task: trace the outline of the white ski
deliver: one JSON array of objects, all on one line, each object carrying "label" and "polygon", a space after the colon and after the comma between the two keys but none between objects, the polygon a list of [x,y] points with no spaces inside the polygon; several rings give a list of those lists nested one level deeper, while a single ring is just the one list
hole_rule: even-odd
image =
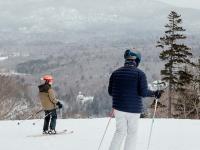
[{"label": "white ski", "polygon": [[63,129],[65,130],[57,131],[56,134],[40,134],[30,135],[26,137],[38,137],[51,136],[60,135],[67,134],[71,134],[75,132],[71,130],[68,131],[67,129]]}]

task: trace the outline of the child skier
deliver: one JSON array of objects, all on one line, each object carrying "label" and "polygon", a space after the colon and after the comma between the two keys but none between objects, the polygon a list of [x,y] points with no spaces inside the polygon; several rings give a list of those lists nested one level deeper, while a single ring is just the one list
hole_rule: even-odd
[{"label": "child skier", "polygon": [[116,121],[116,131],[111,143],[109,150],[120,150],[124,139],[126,135],[124,150],[135,150],[136,144],[136,138],[138,123],[140,116],[142,112],[142,97],[153,97],[160,98],[161,94],[161,91],[152,91],[148,89],[148,86],[145,73],[137,68],[140,62],[141,58],[140,53],[134,50],[126,50],[124,54],[125,61],[125,65],[113,72],[110,78],[108,90],[110,96],[112,96],[114,113]]},{"label": "child skier", "polygon": [[[62,108],[62,104],[56,99],[54,91],[51,87],[51,86],[53,82],[53,77],[50,75],[46,75],[42,77],[41,80],[45,81],[45,83],[41,85],[38,86],[39,90],[39,95],[43,109],[45,113],[44,123],[43,128],[43,134],[56,134],[56,129],[55,131],[57,115],[56,110],[57,108],[61,109]],[[49,128],[50,126],[50,130]]]}]

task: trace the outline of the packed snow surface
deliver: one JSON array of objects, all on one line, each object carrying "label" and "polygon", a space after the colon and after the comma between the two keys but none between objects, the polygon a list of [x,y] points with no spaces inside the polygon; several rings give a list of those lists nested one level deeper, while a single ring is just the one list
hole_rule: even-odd
[{"label": "packed snow surface", "polygon": [[[29,136],[36,135],[40,135],[42,131],[43,120],[35,120],[21,121],[18,126],[18,121],[0,121],[0,150],[98,150],[99,143],[101,139],[109,118],[104,118],[100,119],[58,119],[57,124],[57,131],[65,129],[72,130],[75,132],[72,134],[66,134],[49,136],[33,137]],[[154,123],[151,144],[149,150],[200,150],[200,120],[187,120],[165,119],[156,119]],[[139,125],[138,137],[137,146],[137,150],[146,150],[148,141],[149,133],[152,119],[141,119]],[[116,120],[112,119],[106,135],[102,145],[101,150],[108,150],[115,128],[115,121]]]}]

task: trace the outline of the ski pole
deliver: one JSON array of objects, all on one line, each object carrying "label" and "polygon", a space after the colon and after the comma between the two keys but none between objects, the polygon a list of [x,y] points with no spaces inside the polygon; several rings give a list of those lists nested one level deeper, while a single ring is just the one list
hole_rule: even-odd
[{"label": "ski pole", "polygon": [[105,130],[100,142],[98,149],[99,150],[100,150],[102,144],[105,136],[110,123],[112,118],[114,114],[114,109],[113,109],[110,115],[110,117]]},{"label": "ski pole", "polygon": [[[49,112],[49,113],[45,115],[42,119],[46,118],[47,116],[52,115],[50,114],[54,112]],[[35,123],[40,121],[41,120],[37,120],[37,121],[32,123],[33,125],[37,124]],[[59,109],[61,109],[57,107],[56,110]]]},{"label": "ski pole", "polygon": [[[149,150],[150,145],[151,141],[152,132],[154,123],[154,121],[157,109],[158,99],[159,98],[155,98],[155,105],[154,112],[151,125],[150,130],[150,132],[148,142],[147,150]],[[165,90],[168,86],[169,85],[165,82],[160,80],[157,80],[152,83],[158,88],[156,89],[160,91],[163,86],[163,89],[161,90]]]},{"label": "ski pole", "polygon": [[[51,112],[47,114],[42,118],[43,119],[50,115],[52,112]],[[39,121],[38,119],[37,121],[32,123],[34,126],[35,124],[35,123]]]},{"label": "ski pole", "polygon": [[149,137],[148,142],[147,150],[149,150],[150,145],[151,141],[152,132],[154,123],[155,115],[156,115],[157,107],[158,100],[156,97],[155,101],[155,105],[154,112],[151,125]]},{"label": "ski pole", "polygon": [[29,120],[29,119],[43,111],[43,109],[40,110],[35,113],[32,113],[32,114],[23,120],[18,122],[17,124],[20,125],[20,123],[25,122],[23,121]]}]

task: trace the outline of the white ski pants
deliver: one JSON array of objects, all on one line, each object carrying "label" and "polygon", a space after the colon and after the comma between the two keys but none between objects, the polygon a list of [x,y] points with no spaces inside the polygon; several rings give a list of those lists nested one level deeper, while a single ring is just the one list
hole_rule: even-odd
[{"label": "white ski pants", "polygon": [[137,135],[138,121],[139,123],[140,114],[138,113],[129,113],[116,110],[114,110],[114,113],[116,121],[116,130],[110,146],[110,149],[108,150],[121,150],[121,148],[125,137],[125,142],[124,149],[122,150],[135,150],[136,146]]}]

